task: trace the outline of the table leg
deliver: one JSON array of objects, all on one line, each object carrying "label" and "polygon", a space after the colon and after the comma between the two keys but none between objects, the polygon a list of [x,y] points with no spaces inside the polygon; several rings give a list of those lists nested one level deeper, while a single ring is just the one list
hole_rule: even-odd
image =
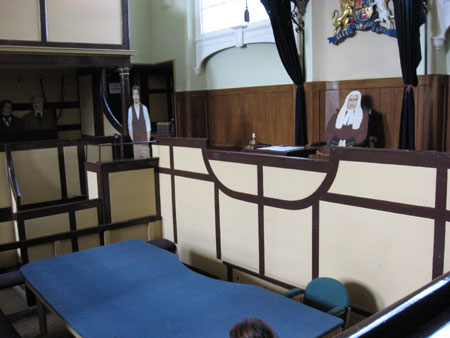
[{"label": "table leg", "polygon": [[40,334],[42,336],[47,335],[48,331],[47,329],[47,325],[46,316],[45,307],[39,297],[37,297],[37,309],[39,322]]}]

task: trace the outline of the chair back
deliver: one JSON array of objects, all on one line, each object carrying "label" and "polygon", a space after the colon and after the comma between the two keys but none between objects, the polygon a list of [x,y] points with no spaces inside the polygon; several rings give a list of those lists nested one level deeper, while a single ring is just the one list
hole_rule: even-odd
[{"label": "chair back", "polygon": [[326,277],[321,277],[313,280],[308,284],[305,290],[304,299],[305,304],[316,308],[325,312],[338,306],[349,307],[349,296],[347,291],[343,284],[334,279]]}]

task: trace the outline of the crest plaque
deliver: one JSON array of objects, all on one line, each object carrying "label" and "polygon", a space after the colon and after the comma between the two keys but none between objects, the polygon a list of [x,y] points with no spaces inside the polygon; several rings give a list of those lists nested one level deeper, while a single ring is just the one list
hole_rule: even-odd
[{"label": "crest plaque", "polygon": [[334,27],[333,36],[328,38],[330,43],[337,44],[346,38],[354,35],[357,30],[364,31],[370,31],[381,34],[385,34],[391,36],[396,36],[396,30],[394,26],[393,16],[389,8],[389,4],[390,0],[340,0],[340,12],[336,9],[332,15],[332,23]]}]

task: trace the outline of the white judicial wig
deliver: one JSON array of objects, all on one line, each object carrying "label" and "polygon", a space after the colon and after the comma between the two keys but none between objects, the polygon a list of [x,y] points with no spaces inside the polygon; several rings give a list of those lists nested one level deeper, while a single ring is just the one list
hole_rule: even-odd
[{"label": "white judicial wig", "polygon": [[341,129],[344,123],[344,121],[347,110],[348,103],[350,96],[357,95],[358,99],[355,109],[353,118],[352,127],[353,130],[359,129],[362,121],[363,119],[363,113],[361,105],[361,100],[362,94],[358,91],[351,91],[347,96],[344,104],[341,108],[338,114],[335,125],[336,129]]}]

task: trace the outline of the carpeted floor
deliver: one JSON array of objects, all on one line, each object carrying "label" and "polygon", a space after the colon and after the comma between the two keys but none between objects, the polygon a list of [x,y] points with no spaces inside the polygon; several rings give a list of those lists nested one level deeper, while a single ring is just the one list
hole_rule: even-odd
[{"label": "carpeted floor", "polygon": [[40,336],[40,333],[38,319],[35,307],[30,309],[27,308],[24,291],[20,287],[1,289],[0,292],[0,307],[4,313],[16,329],[22,338],[33,338],[37,337],[54,338],[70,338],[74,337],[65,329],[63,322],[52,313],[47,313],[47,317],[48,335],[44,336]]}]

